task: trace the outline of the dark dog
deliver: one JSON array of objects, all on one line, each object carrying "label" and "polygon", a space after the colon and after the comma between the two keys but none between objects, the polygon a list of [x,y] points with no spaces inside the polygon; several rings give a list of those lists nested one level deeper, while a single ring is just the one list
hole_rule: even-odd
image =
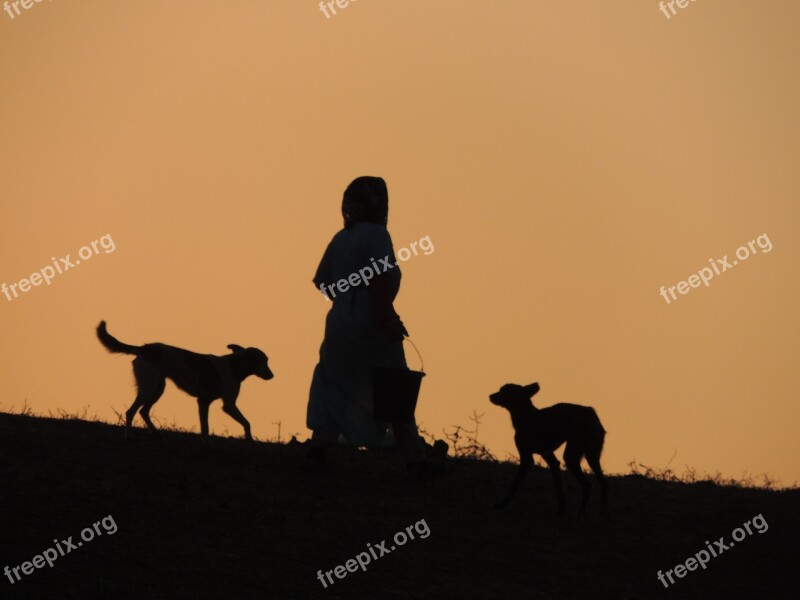
[{"label": "dark dog", "polygon": [[250,424],[236,406],[241,382],[252,374],[269,381],[274,376],[268,365],[268,357],[258,348],[244,348],[233,343],[227,346],[233,353],[224,356],[204,355],[160,343],[150,343],[139,347],[122,343],[107,332],[105,321],[101,321],[97,328],[97,335],[101,342],[110,352],[131,354],[136,356],[132,363],[138,391],[137,397],[126,413],[125,436],[129,435],[133,419],[138,409],[150,432],[158,433],[149,416],[151,408],[163,394],[167,377],[179,388],[197,399],[199,407],[201,430],[204,441],[208,436],[208,414],[210,403],[221,397],[224,411],[243,426],[247,440],[252,440]]},{"label": "dark dog", "polygon": [[580,513],[584,514],[589,500],[591,483],[581,469],[581,459],[585,456],[589,465],[597,477],[600,484],[603,506],[607,507],[607,485],[600,464],[600,457],[604,443],[605,431],[594,409],[590,407],[563,403],[542,409],[537,409],[530,400],[540,389],[537,382],[526,386],[507,384],[490,396],[491,403],[505,408],[510,412],[515,434],[515,441],[520,458],[519,468],[506,497],[494,507],[501,508],[509,503],[533,462],[532,453],[540,454],[549,467],[555,484],[560,514],[564,514],[566,509],[559,462],[553,452],[566,442],[563,458],[568,469],[578,479],[583,491]]}]

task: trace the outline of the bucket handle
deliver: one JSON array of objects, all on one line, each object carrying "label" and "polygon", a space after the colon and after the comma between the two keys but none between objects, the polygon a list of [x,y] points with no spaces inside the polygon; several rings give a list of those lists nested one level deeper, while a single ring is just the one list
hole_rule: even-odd
[{"label": "bucket handle", "polygon": [[403,341],[407,341],[414,349],[418,356],[420,360],[421,365],[420,368],[420,372],[424,372],[424,363],[420,353],[418,349],[414,343],[413,343],[409,337],[404,337]]}]

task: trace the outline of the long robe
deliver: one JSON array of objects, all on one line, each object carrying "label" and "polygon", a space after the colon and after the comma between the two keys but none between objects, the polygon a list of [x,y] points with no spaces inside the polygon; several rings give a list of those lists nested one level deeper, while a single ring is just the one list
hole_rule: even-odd
[{"label": "long robe", "polygon": [[[314,431],[338,432],[351,444],[362,446],[379,446],[386,443],[387,423],[376,421],[373,416],[372,369],[377,366],[404,368],[406,363],[402,342],[390,342],[375,318],[375,306],[366,284],[367,268],[374,272],[376,268],[387,278],[390,297],[393,301],[399,290],[401,275],[394,253],[390,235],[384,226],[367,222],[360,222],[338,232],[327,247],[314,278],[315,285],[322,285],[333,304],[326,317],[324,338],[320,350],[320,359],[313,373],[307,415],[307,426]],[[361,272],[357,284],[342,292],[335,284]],[[386,268],[386,259],[392,268]]]}]

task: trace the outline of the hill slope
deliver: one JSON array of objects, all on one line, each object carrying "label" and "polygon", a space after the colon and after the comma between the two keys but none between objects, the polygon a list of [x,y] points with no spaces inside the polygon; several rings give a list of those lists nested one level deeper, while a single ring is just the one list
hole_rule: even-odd
[{"label": "hill slope", "polygon": [[[404,484],[398,458],[342,449],[332,452],[334,475],[312,476],[301,472],[302,447],[215,438],[211,449],[204,448],[196,434],[165,432],[159,442],[138,429],[136,439],[124,443],[120,427],[100,423],[0,414],[0,569],[18,566],[72,535],[76,548],[43,567],[13,583],[0,572],[0,598],[348,598],[352,599],[525,598],[798,598],[798,559],[800,555],[800,491],[783,492],[658,482],[638,476],[610,477],[611,515],[602,516],[595,495],[587,519],[557,518],[550,476],[537,468],[512,503],[504,512],[490,509],[509,484],[515,465],[457,460],[451,477],[421,487]],[[754,532],[707,564],[707,568],[688,572],[667,589],[657,580],[656,571],[672,569],[722,536],[730,543],[732,530],[761,513],[769,528],[762,534]],[[415,538],[369,564],[323,588],[316,571],[328,571],[385,540],[390,549],[394,534],[410,527]],[[577,507],[577,485],[566,475],[569,507]],[[79,543],[83,529],[97,523],[92,540]]]}]

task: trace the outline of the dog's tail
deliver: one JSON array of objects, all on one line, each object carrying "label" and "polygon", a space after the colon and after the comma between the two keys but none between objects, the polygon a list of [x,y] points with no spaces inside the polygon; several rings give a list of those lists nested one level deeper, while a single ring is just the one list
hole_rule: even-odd
[{"label": "dog's tail", "polygon": [[115,353],[138,354],[140,350],[140,347],[126,344],[118,340],[108,333],[105,321],[101,321],[96,329],[97,335],[100,341],[110,352]]}]

